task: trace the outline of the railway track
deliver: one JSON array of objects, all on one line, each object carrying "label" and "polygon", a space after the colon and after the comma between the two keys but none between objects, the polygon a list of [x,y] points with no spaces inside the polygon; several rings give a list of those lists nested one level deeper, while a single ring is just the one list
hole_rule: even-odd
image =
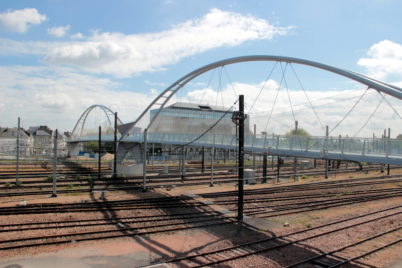
[{"label": "railway track", "polygon": [[285,267],[294,267],[301,266],[305,264],[321,264],[322,267],[338,267],[384,248],[401,242],[401,239],[395,239],[391,242],[363,252],[354,252],[354,256],[347,258],[334,254],[344,252],[364,243],[370,242],[380,237],[398,232],[402,229],[402,222],[400,221],[402,213],[402,205],[390,208],[384,209],[369,213],[324,224],[306,229],[281,235],[259,240],[211,251],[163,260],[161,263],[167,263],[172,264],[178,267],[203,267],[220,265],[224,263],[229,264],[234,261],[247,258],[254,255],[262,255],[268,258],[273,251],[280,251],[293,246],[301,246],[307,247],[305,243],[310,242],[322,237],[332,235],[341,232],[358,230],[361,226],[370,225],[374,226],[382,221],[392,222],[391,226],[384,231],[379,231],[375,235],[365,234],[365,237],[356,242],[352,243],[324,252],[317,248],[314,256],[303,256],[301,260],[288,257],[281,260]]},{"label": "railway track", "polygon": [[[362,190],[349,191],[345,193],[324,193],[320,195],[314,194],[295,195],[272,197],[266,196],[247,198],[245,200],[244,210],[247,215],[260,217],[264,218],[292,214],[309,211],[318,210],[340,206],[390,198],[402,196],[402,188],[386,188],[388,189]],[[187,197],[171,197],[167,198],[159,198],[135,200],[111,201],[80,203],[54,204],[40,204],[16,207],[0,207],[0,215],[42,214],[49,213],[79,213],[109,211],[127,211],[161,209],[166,209],[179,208],[183,209],[188,208],[202,208],[210,205]],[[237,200],[233,198],[232,200],[216,200],[214,203],[218,205],[225,206],[230,209],[235,210],[237,204]]]},{"label": "railway track", "polygon": [[[68,178],[66,177],[58,180],[58,193],[90,192],[94,190],[104,190],[106,187],[108,191],[121,190],[139,190],[142,186],[142,178],[125,178],[123,179],[97,178],[97,174],[91,174],[94,176],[74,176],[77,178]],[[209,176],[196,173],[188,176],[184,179],[176,174],[162,176],[158,175],[149,176],[148,183],[147,181],[148,188],[161,188],[175,186],[185,186],[209,184],[211,180]],[[40,181],[36,180],[25,180],[23,187],[7,187],[3,186],[3,191],[0,191],[0,197],[30,195],[36,195],[51,194],[52,184],[51,180],[44,180]],[[216,173],[214,177],[214,183],[232,183],[237,181],[237,174],[227,174],[224,170],[220,173]],[[317,171],[315,172],[306,172],[310,176],[322,174],[324,171]],[[270,177],[269,181],[275,182],[275,178]],[[262,181],[262,177],[257,177],[257,180]],[[332,182],[335,184],[344,182]],[[344,171],[345,173],[351,171]]]}]

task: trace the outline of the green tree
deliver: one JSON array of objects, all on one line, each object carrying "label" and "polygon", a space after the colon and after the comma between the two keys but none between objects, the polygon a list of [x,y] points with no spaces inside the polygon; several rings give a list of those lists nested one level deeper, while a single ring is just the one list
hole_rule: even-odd
[{"label": "green tree", "polygon": [[402,140],[402,134],[399,134],[396,138],[396,139],[401,140]]},{"label": "green tree", "polygon": [[290,131],[285,134],[287,136],[292,136],[296,135],[306,137],[310,137],[311,135],[305,130],[301,128],[300,128],[296,130],[294,130],[294,129]]},{"label": "green tree", "polygon": [[98,142],[94,141],[90,142],[86,142],[84,145],[84,151],[90,153],[94,153],[98,152]]}]

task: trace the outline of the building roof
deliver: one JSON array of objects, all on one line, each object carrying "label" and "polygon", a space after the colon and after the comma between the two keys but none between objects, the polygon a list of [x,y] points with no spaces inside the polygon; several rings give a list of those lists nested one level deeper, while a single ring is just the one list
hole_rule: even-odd
[{"label": "building roof", "polygon": [[36,130],[36,131],[35,135],[38,136],[52,136],[50,134],[43,130]]},{"label": "building roof", "polygon": [[[14,127],[15,128],[1,128],[0,126],[0,137],[5,138],[13,138],[17,137],[17,134],[18,128]],[[26,137],[30,136],[30,134],[22,128],[20,128],[20,137]]]},{"label": "building roof", "polygon": [[201,104],[191,103],[181,102],[177,102],[165,108],[183,109],[200,110],[208,111],[212,111],[225,112],[229,110],[229,108],[221,106],[211,105]]}]

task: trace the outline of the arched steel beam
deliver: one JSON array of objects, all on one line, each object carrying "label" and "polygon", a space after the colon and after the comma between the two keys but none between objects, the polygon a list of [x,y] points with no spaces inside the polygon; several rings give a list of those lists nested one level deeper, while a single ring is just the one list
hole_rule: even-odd
[{"label": "arched steel beam", "polygon": [[402,89],[398,87],[384,83],[354,72],[342,69],[328,65],[303,59],[283,56],[261,55],[253,55],[249,56],[246,56],[231,58],[219,61],[206,65],[191,72],[182,77],[172,84],[155,98],[135,121],[125,125],[121,138],[122,140],[126,135],[149,111],[154,104],[164,96],[164,100],[158,111],[145,129],[150,127],[159,114],[162,109],[175,93],[179,90],[186,84],[196,77],[212,69],[223,66],[237,63],[255,61],[272,61],[293,63],[310,66],[316,68],[325,70],[345,77],[392,96],[402,100]]},{"label": "arched steel beam", "polygon": [[[109,117],[108,112],[111,114],[115,114],[114,113],[111,109],[104,105],[97,104],[89,106],[83,113],[82,113],[74,127],[72,133],[73,136],[80,122],[82,121],[82,125],[81,132],[85,124],[87,118],[89,114],[92,110],[96,108],[100,108],[105,114],[108,120],[110,125],[114,126]],[[118,124],[121,125],[124,123],[118,118]]]}]

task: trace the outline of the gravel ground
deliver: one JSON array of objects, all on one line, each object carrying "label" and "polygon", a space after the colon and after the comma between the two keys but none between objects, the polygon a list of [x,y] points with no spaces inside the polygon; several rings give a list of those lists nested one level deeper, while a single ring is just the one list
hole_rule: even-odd
[{"label": "gravel ground", "polygon": [[[378,201],[373,201],[357,204],[285,216],[273,217],[265,221],[265,225],[259,225],[257,230],[245,229],[239,234],[235,225],[227,225],[150,235],[81,242],[72,242],[67,244],[19,249],[7,251],[0,251],[0,267],[13,261],[17,261],[22,258],[39,258],[65,257],[91,263],[96,262],[90,257],[120,257],[137,256],[137,261],[134,266],[144,265],[153,262],[160,261],[169,256],[183,255],[196,252],[203,252],[261,238],[265,238],[311,227],[348,217],[402,204],[402,196]],[[267,254],[263,254],[225,263],[221,267],[281,267],[286,264],[290,264],[297,256],[307,256],[322,250],[330,250],[340,246],[389,229],[393,227],[402,226],[402,217],[399,215],[344,232],[332,234],[321,238],[308,241],[299,245]],[[0,216],[0,224],[20,223],[69,220],[79,220],[96,218],[101,219],[112,216],[122,217],[154,215],[167,212],[156,208],[147,210],[110,211],[106,213],[97,212],[77,213],[59,213],[35,215],[22,215]],[[156,192],[110,192],[105,194],[108,200],[117,200],[136,199],[180,195],[184,193],[202,193],[220,191],[235,190],[235,185],[218,185],[214,187],[195,186],[175,188],[169,191],[161,189]],[[17,198],[9,200],[1,200],[0,206],[11,206],[20,204],[23,199],[29,204],[42,203],[62,203],[79,202],[91,200],[100,200],[100,193],[87,194],[60,195],[56,198],[36,197]],[[360,267],[366,265],[371,265],[375,267],[386,267],[401,259],[402,243],[393,246],[361,259],[356,263],[351,264],[347,267]],[[351,256],[356,253],[370,249],[402,237],[400,231],[353,249],[344,252],[339,256]],[[65,230],[51,229],[47,230],[36,230],[29,233],[14,232],[0,233],[0,241],[13,238],[38,236],[65,233]],[[112,229],[120,230],[117,226],[80,227],[70,228],[67,232],[76,232]],[[362,190],[397,187],[401,184],[386,184],[379,186],[358,188]],[[171,209],[168,213],[185,213],[184,209]],[[351,175],[336,176],[336,180],[349,179]],[[266,187],[266,185],[245,186],[248,189]],[[312,178],[307,181],[316,181],[320,178]],[[336,192],[339,190],[329,190],[324,192]],[[373,176],[373,172],[363,176]],[[323,190],[313,192],[322,194]],[[118,267],[125,267],[122,262]]]}]

